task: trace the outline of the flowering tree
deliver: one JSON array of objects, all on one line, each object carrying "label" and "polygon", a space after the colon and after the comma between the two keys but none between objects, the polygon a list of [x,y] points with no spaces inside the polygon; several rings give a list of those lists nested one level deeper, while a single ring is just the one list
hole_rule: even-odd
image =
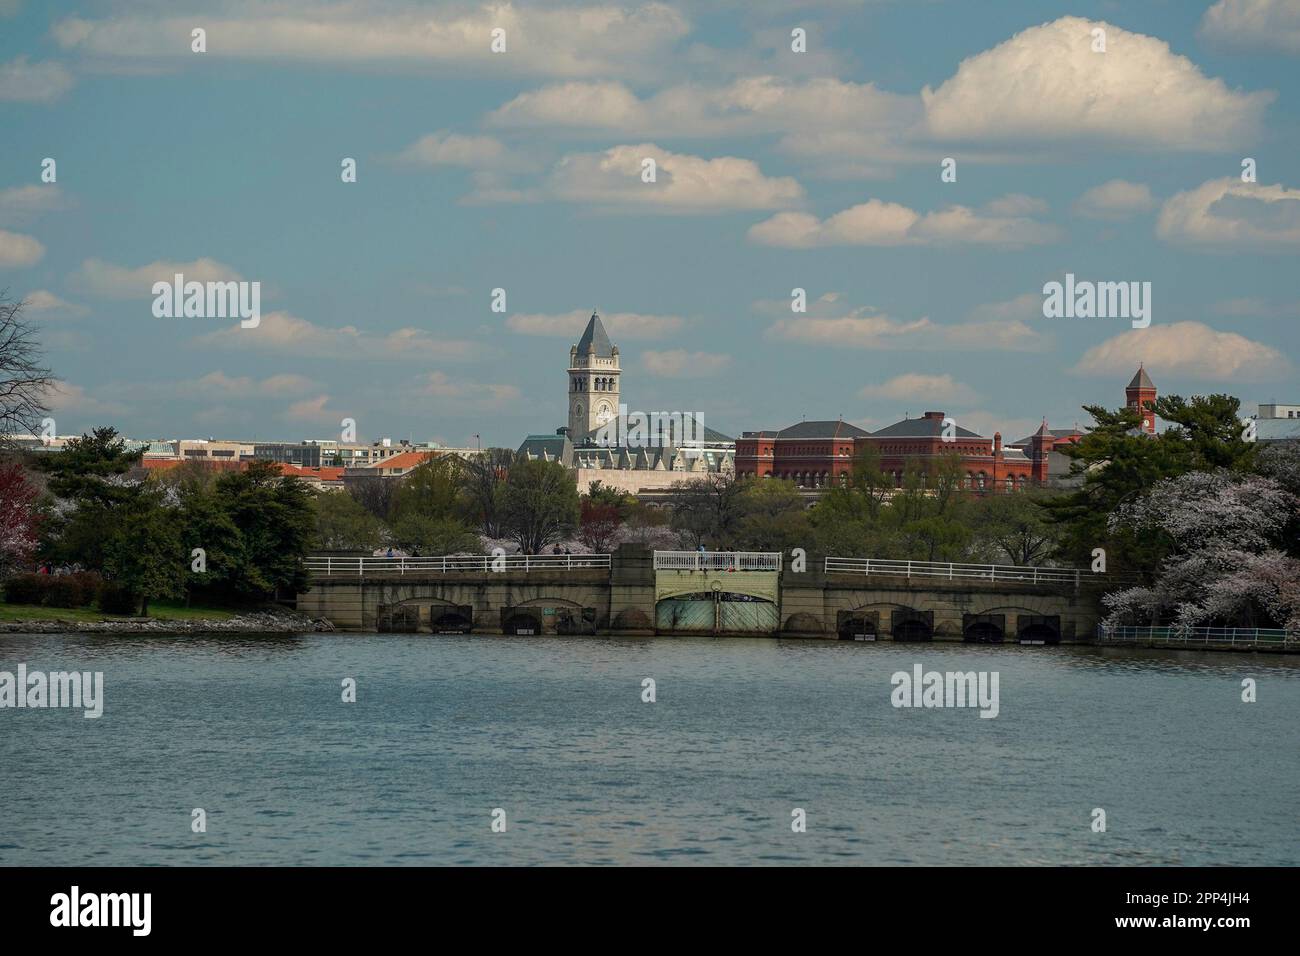
[{"label": "flowering tree", "polygon": [[37,546],[37,535],[40,515],[36,507],[39,492],[27,479],[23,468],[15,462],[0,465],[0,576],[6,575],[27,562]]},{"label": "flowering tree", "polygon": [[1159,483],[1140,499],[1126,503],[1110,515],[1110,530],[1164,535],[1173,545],[1151,586],[1125,589],[1106,596],[1110,624],[1150,624],[1168,620],[1183,625],[1263,626],[1276,625],[1300,628],[1300,561],[1283,551],[1284,531],[1300,510],[1300,500],[1274,479],[1257,475],[1237,476],[1225,470],[1192,472]]}]

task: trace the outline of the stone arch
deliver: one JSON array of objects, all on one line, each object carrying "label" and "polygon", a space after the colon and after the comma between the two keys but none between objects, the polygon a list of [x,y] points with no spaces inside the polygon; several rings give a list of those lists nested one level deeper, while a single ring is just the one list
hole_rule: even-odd
[{"label": "stone arch", "polygon": [[1005,635],[1006,623],[1005,615],[997,614],[986,614],[980,615],[962,614],[962,633],[963,641],[969,643],[1002,643]]},{"label": "stone arch", "polygon": [[928,642],[933,640],[934,632],[933,611],[920,611],[907,607],[894,608],[891,618],[891,631],[893,640],[897,642]]}]

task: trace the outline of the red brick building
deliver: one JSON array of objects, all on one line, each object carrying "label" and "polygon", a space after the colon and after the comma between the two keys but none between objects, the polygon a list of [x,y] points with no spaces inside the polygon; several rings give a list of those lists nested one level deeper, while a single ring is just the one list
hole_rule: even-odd
[{"label": "red brick building", "polygon": [[805,421],[778,431],[744,432],[736,442],[735,467],[737,475],[773,476],[794,481],[804,487],[822,487],[850,472],[855,452],[855,441],[870,434],[865,429],[840,421]]},{"label": "red brick building", "polygon": [[[842,421],[802,422],[779,431],[744,432],[736,443],[735,474],[788,479],[805,488],[822,488],[841,481],[851,472],[854,458],[869,443],[877,452],[881,468],[901,487],[908,466],[919,466],[924,473],[953,452],[960,456],[964,487],[989,491],[1018,491],[1031,484],[1044,484],[1068,473],[1069,459],[1055,449],[1079,441],[1084,435],[1078,428],[1049,430],[1046,420],[1034,434],[1005,447],[1000,432],[988,439],[947,419],[943,411],[931,411],[916,419],[905,419],[872,433]],[[1155,433],[1154,413],[1144,406],[1156,399],[1156,387],[1141,367],[1125,391],[1128,406],[1142,408],[1146,432]]]}]

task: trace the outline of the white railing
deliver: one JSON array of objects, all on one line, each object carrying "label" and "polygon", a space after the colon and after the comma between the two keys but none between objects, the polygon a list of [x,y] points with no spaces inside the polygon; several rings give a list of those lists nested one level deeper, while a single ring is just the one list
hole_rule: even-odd
[{"label": "white railing", "polygon": [[573,570],[610,569],[612,557],[608,554],[576,554],[572,555],[436,556],[408,557],[338,557],[316,556],[306,558],[303,565],[316,576],[347,575],[363,577],[369,575],[396,575],[464,572],[479,573],[555,570]]},{"label": "white railing", "polygon": [[1099,625],[1097,631],[1100,643],[1137,643],[1188,646],[1218,644],[1250,646],[1265,645],[1287,647],[1300,646],[1300,632],[1292,632],[1282,629],[1165,626],[1115,626]]},{"label": "white railing", "polygon": [[654,570],[719,571],[780,571],[782,564],[781,552],[764,552],[654,551]]},{"label": "white railing", "polygon": [[1078,569],[1068,568],[1034,567],[890,560],[869,558],[848,558],[826,557],[825,572],[830,573],[956,579],[976,579],[1039,584],[1058,583],[1080,584],[1081,573]]}]

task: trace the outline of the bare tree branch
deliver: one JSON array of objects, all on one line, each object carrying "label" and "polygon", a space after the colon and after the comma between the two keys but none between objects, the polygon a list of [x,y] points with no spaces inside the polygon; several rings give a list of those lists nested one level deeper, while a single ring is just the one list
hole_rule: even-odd
[{"label": "bare tree branch", "polygon": [[24,300],[10,301],[6,290],[0,290],[0,447],[11,445],[16,434],[36,433],[47,410],[45,398],[54,381],[50,370],[42,365],[42,351],[36,338],[35,328],[23,318]]}]

